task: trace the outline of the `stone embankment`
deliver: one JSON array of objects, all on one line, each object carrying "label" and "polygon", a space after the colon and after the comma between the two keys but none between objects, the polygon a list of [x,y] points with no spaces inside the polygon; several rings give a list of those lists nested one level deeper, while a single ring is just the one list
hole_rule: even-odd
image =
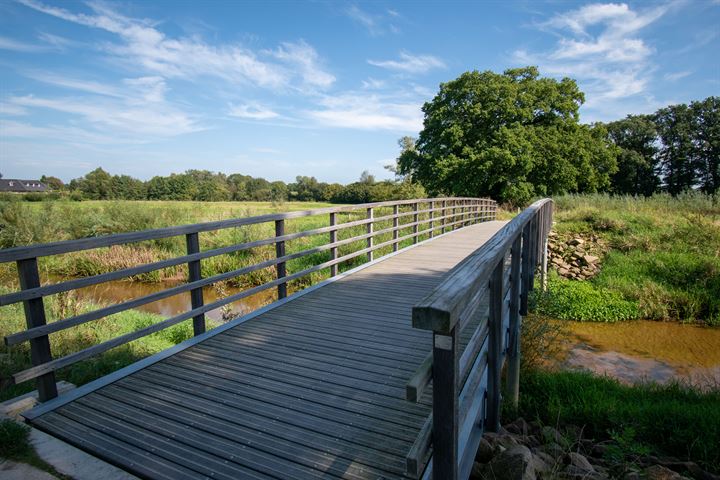
[{"label": "stone embankment", "polygon": [[600,270],[601,259],[607,250],[607,245],[595,235],[577,234],[571,236],[550,232],[548,240],[548,268],[552,268],[561,276],[569,279],[582,280],[589,279],[596,275]]},{"label": "stone embankment", "polygon": [[668,457],[660,457],[632,453],[611,442],[598,442],[584,438],[580,429],[570,430],[561,433],[558,429],[533,422],[528,423],[521,418],[500,429],[499,433],[485,433],[478,449],[470,480],[533,480],[537,479],[596,480],[614,479],[631,480],[683,480],[692,478],[702,480],[720,480],[720,476],[705,471],[695,463]]}]

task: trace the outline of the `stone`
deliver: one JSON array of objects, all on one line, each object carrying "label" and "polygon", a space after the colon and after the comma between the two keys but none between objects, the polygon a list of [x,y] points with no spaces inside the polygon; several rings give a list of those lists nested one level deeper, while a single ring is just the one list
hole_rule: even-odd
[{"label": "stone", "polygon": [[563,478],[575,480],[604,480],[608,478],[607,476],[604,476],[594,471],[590,472],[580,468],[573,465],[568,465],[564,470],[559,478]]},{"label": "stone", "polygon": [[567,242],[569,246],[570,245],[575,246],[584,244],[585,242],[582,238],[576,237]]},{"label": "stone", "polygon": [[576,452],[568,452],[567,456],[569,464],[587,472],[592,472],[595,470],[586,457]]},{"label": "stone", "polygon": [[560,432],[556,429],[550,426],[544,426],[542,429],[542,435],[545,440],[549,443],[553,442],[559,445],[566,445],[566,440]]},{"label": "stone", "polygon": [[586,255],[582,257],[583,260],[586,264],[591,265],[595,264],[599,259],[597,256],[590,255]]},{"label": "stone", "polygon": [[566,268],[559,268],[558,270],[558,274],[564,276],[566,276],[569,272],[570,271]]},{"label": "stone", "polygon": [[649,467],[644,470],[645,476],[647,480],[682,480],[683,476],[678,473],[663,466],[659,465],[654,465]]},{"label": "stone", "polygon": [[480,478],[498,480],[536,480],[535,462],[532,454],[528,448],[522,445],[514,445],[493,458],[491,462],[483,466],[480,474]]},{"label": "stone", "polygon": [[526,421],[521,417],[511,423],[504,426],[510,433],[517,435],[528,436],[528,426]]},{"label": "stone", "polygon": [[[17,420],[22,412],[26,411],[34,407],[39,403],[37,390],[30,392],[0,403],[0,417],[7,417]],[[56,383],[59,396],[75,388],[74,384],[64,381],[60,381]]]},{"label": "stone", "polygon": [[57,480],[56,477],[35,467],[26,464],[4,459],[0,459],[0,477],[4,480]]},{"label": "stone", "polygon": [[561,446],[555,442],[551,442],[538,448],[542,451],[546,453],[556,460],[563,457],[565,453],[565,449]]},{"label": "stone", "polygon": [[476,462],[487,463],[492,460],[495,452],[493,447],[488,440],[483,437],[480,441],[476,454],[475,459]]}]

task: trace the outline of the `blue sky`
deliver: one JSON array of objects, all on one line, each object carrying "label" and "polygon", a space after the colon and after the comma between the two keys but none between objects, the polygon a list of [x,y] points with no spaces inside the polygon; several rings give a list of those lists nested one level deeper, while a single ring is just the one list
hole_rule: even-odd
[{"label": "blue sky", "polygon": [[501,71],[515,66],[538,65],[543,75],[575,78],[586,95],[581,122],[615,120],[631,113],[649,113],[664,105],[720,95],[720,5],[719,0],[621,3],[547,2],[339,2],[124,1],[56,2],[34,0],[0,1],[0,170],[6,178],[54,175],[68,181],[98,167],[144,179],[195,168],[291,181],[297,175],[313,175],[323,181],[351,182],[365,169],[383,179],[391,176],[382,168],[398,155],[397,138],[416,134],[422,127],[421,105],[435,94],[439,84],[471,69]]}]

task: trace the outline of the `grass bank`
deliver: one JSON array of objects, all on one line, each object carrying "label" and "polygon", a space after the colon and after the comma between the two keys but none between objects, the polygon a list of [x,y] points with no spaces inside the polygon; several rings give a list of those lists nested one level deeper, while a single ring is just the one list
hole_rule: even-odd
[{"label": "grass bank", "polygon": [[645,198],[599,195],[569,195],[555,198],[556,206],[554,230],[560,235],[590,235],[598,237],[608,248],[598,275],[584,282],[566,280],[550,274],[549,294],[538,300],[538,312],[548,315],[568,319],[596,321],[616,321],[633,319],[674,320],[720,325],[720,198],[698,194],[688,194],[677,197],[661,195]]},{"label": "grass bank", "polygon": [[547,425],[573,426],[582,428],[584,435],[597,441],[610,440],[622,454],[632,455],[642,451],[653,454],[668,455],[695,462],[711,471],[720,472],[720,392],[720,388],[703,392],[678,384],[664,385],[651,384],[623,385],[612,379],[583,372],[555,371],[531,369],[522,372],[519,411],[506,413],[519,415],[529,420],[538,420]]}]

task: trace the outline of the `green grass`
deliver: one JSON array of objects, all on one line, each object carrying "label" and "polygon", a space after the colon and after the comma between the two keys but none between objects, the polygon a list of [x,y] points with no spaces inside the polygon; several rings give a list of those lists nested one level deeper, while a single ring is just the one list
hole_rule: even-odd
[{"label": "green grass", "polygon": [[623,432],[634,432],[634,438],[655,453],[669,455],[697,462],[711,471],[720,472],[720,388],[706,392],[702,392],[677,384],[666,385],[648,384],[625,386],[612,379],[582,372],[555,372],[539,370],[529,370],[522,373],[519,409],[517,413],[527,419],[538,420],[546,424],[574,425],[583,428],[585,435],[598,441],[621,437]]},{"label": "green grass", "polygon": [[[697,194],[687,194],[675,198],[665,195],[642,198],[600,195],[569,195],[556,198],[555,229],[560,235],[595,234],[607,243],[610,249],[603,260],[601,272],[583,287],[571,286],[556,277],[550,277],[550,297],[539,303],[541,313],[576,320],[611,321],[633,318],[695,322],[720,325],[720,200],[716,197]],[[601,308],[602,301],[607,301],[611,305]],[[557,313],[566,312],[564,317]]]}]

